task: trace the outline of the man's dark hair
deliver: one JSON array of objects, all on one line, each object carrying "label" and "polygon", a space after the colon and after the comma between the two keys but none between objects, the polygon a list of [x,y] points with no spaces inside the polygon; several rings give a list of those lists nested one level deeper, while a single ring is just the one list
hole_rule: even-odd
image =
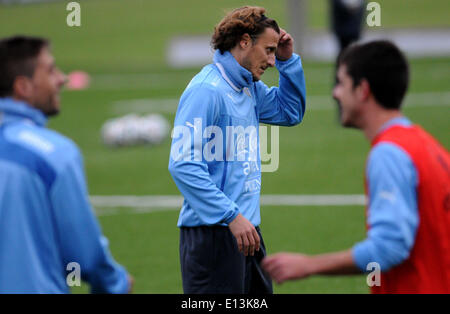
[{"label": "man's dark hair", "polygon": [[358,86],[362,79],[366,79],[375,98],[379,104],[388,109],[399,109],[409,84],[409,68],[407,60],[401,51],[392,42],[379,40],[363,44],[354,44],[345,49],[338,60],[338,64],[346,66],[348,75],[353,79],[353,86]]},{"label": "man's dark hair", "polygon": [[11,96],[13,93],[13,85],[17,76],[22,76],[33,77],[36,65],[36,59],[43,48],[49,46],[49,41],[45,39],[37,37],[17,36],[0,39],[0,97]]},{"label": "man's dark hair", "polygon": [[279,35],[280,29],[276,21],[264,15],[265,9],[261,7],[246,6],[234,10],[226,15],[215,28],[211,43],[214,49],[219,49],[221,53],[223,53],[230,50],[238,44],[244,34],[248,34],[251,38],[253,43],[257,40],[258,36],[264,32],[266,28],[273,28]]}]

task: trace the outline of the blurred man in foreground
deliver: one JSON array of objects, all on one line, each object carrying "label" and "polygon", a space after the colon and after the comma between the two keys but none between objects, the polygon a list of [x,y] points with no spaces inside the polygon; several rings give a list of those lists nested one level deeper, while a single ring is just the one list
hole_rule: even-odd
[{"label": "blurred man in foreground", "polygon": [[[169,167],[170,172],[185,200],[178,221],[180,229],[180,258],[184,293],[272,293],[272,282],[261,269],[260,262],[265,255],[265,249],[259,227],[261,221],[259,204],[261,181],[261,165],[259,143],[259,123],[292,126],[301,122],[305,111],[305,85],[302,64],[299,56],[293,53],[293,38],[278,26],[276,21],[265,16],[265,9],[260,7],[242,7],[227,14],[215,29],[211,42],[216,50],[212,64],[206,66],[191,81],[181,97],[176,116]],[[260,79],[266,68],[277,66],[280,76],[280,87],[267,87]]]},{"label": "blurred man in foreground", "polygon": [[367,162],[365,184],[368,201],[367,214],[367,238],[347,251],[313,256],[298,254],[280,253],[266,258],[263,262],[263,268],[279,283],[289,280],[305,278],[311,275],[322,274],[326,275],[359,273],[371,269],[370,262],[378,263],[381,271],[381,281],[371,289],[373,293],[450,293],[450,154],[431,136],[418,126],[411,123],[399,110],[408,85],[409,77],[408,63],[397,47],[387,41],[376,41],[371,43],[349,46],[339,59],[338,82],[332,94],[339,104],[341,124],[345,127],[354,127],[362,130],[372,146]]},{"label": "blurred man in foreground", "polygon": [[60,107],[59,92],[65,81],[65,76],[55,65],[47,39],[20,36],[0,40],[0,293],[66,293],[70,292],[68,284],[75,278],[65,278],[79,265],[79,276],[91,285],[91,291],[95,293],[125,293],[131,291],[131,280],[124,268],[115,262],[109,252],[107,239],[103,237],[89,202],[81,155],[75,144],[67,138],[45,127],[48,117],[58,114]]}]

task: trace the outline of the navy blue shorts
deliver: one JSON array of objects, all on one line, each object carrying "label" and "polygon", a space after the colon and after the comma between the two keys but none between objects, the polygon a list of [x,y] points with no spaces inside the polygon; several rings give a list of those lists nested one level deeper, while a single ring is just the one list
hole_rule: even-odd
[{"label": "navy blue shorts", "polygon": [[185,294],[273,294],[272,284],[271,280],[259,265],[266,254],[264,243],[258,226],[256,229],[261,239],[260,250],[252,256],[244,256],[238,249],[237,242],[228,227],[220,226],[202,226],[198,227],[180,227],[180,258],[183,288]]}]

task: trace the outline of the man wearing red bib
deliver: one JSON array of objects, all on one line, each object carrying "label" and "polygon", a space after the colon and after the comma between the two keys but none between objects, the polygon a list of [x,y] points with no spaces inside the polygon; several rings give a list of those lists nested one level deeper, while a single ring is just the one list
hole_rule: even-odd
[{"label": "man wearing red bib", "polygon": [[332,275],[353,274],[372,270],[370,265],[379,265],[381,275],[377,284],[371,287],[372,293],[450,293],[450,157],[448,151],[430,135],[420,127],[412,124],[400,111],[400,106],[407,89],[409,78],[408,64],[404,56],[394,44],[384,41],[376,41],[368,43],[350,46],[339,59],[338,78],[333,94],[339,105],[341,124],[345,127],[353,127],[362,130],[372,146],[366,165],[365,182],[367,200],[367,238],[344,251],[313,256],[300,254],[280,253],[266,258],[263,262],[263,267],[279,283],[288,280],[305,278],[311,275],[320,274]]}]

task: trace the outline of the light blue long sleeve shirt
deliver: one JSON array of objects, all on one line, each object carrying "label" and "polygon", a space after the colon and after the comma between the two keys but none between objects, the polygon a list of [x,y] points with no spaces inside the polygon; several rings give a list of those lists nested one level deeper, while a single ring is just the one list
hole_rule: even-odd
[{"label": "light blue long sleeve shirt", "polygon": [[226,225],[240,213],[257,227],[260,223],[259,203],[261,180],[261,165],[259,145],[259,123],[292,126],[301,122],[305,112],[305,82],[300,57],[295,54],[287,61],[276,61],[276,66],[280,74],[279,87],[268,87],[261,81],[253,82],[252,74],[238,63],[230,52],[221,53],[216,51],[213,63],[204,67],[191,81],[181,97],[175,118],[172,144],[169,165],[169,170],[178,188],[184,197],[184,201],[177,226]]},{"label": "light blue long sleeve shirt", "polygon": [[127,273],[124,268],[116,263],[110,254],[107,240],[102,234],[89,202],[81,155],[75,144],[67,138],[45,127],[47,119],[41,112],[22,102],[15,101],[10,98],[0,98],[0,293],[69,293],[66,277],[75,269],[67,265],[74,262],[79,264],[81,279],[91,284],[91,292],[106,293],[127,293],[129,286]]},{"label": "light blue long sleeve shirt", "polygon": [[[418,184],[417,171],[411,159],[403,149],[392,143],[381,142],[374,146],[369,155],[366,170],[366,177],[368,181],[369,197],[367,220],[369,227],[367,238],[353,247],[352,253],[355,264],[363,271],[371,270],[366,268],[369,263],[376,262],[380,265],[380,270],[384,272],[401,263],[408,258],[413,247],[419,222],[416,188]],[[394,125],[408,126],[412,124],[405,118],[397,118],[389,121],[381,128],[380,132]]]}]

